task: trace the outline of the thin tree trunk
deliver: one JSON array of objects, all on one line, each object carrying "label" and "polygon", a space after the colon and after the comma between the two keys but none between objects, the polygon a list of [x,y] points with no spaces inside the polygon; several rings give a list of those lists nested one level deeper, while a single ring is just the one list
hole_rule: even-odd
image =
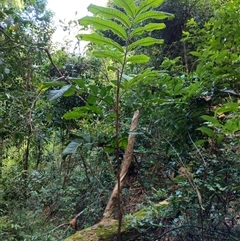
[{"label": "thin tree trunk", "polygon": [[[127,148],[126,148],[123,162],[120,174],[120,184],[116,183],[104,212],[104,218],[108,218],[113,216],[114,209],[117,203],[118,197],[119,199],[118,195],[121,191],[124,185],[126,180],[126,176],[130,165],[132,161],[132,157],[134,144],[135,140],[135,135],[134,133],[130,133],[128,139],[128,143]],[[139,114],[139,110],[135,111],[134,115],[132,119],[131,127],[130,128],[130,132],[133,132],[137,130],[138,120]]]},{"label": "thin tree trunk", "polygon": [[30,145],[31,132],[31,128],[29,127],[27,139],[26,143],[26,147],[25,154],[23,162],[23,179],[25,179],[26,180],[28,176],[29,162]]},{"label": "thin tree trunk", "polygon": [[188,55],[187,51],[186,42],[183,42],[184,57],[185,67],[185,71],[188,75],[189,72],[188,61]]},{"label": "thin tree trunk", "polygon": [[3,152],[4,144],[3,136],[0,140],[0,178],[2,174],[3,159],[3,155],[4,151]]}]

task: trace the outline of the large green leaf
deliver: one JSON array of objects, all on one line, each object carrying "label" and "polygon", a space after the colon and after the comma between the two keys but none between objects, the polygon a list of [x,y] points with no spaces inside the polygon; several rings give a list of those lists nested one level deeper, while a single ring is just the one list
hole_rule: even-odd
[{"label": "large green leaf", "polygon": [[204,116],[201,116],[201,118],[207,121],[212,123],[214,126],[218,127],[222,127],[223,125],[219,123],[219,122],[216,117],[206,115],[202,115]]},{"label": "large green leaf", "polygon": [[152,75],[152,73],[155,74],[155,71],[153,71],[149,68],[147,69],[138,75],[134,76],[136,77],[131,78],[127,78],[124,76],[125,81],[123,82],[122,87],[126,90],[130,89],[133,85],[140,81],[144,81],[145,79],[146,78]]},{"label": "large green leaf", "polygon": [[137,13],[140,13],[147,10],[151,7],[157,8],[158,7],[165,1],[163,0],[145,0],[144,2],[143,0],[137,9]]},{"label": "large green leaf", "polygon": [[87,103],[90,105],[95,105],[99,99],[99,98],[93,95],[89,95],[87,99]]},{"label": "large green leaf", "polygon": [[214,137],[214,131],[211,129],[207,127],[200,127],[196,129],[200,131],[201,131],[201,132],[206,134],[210,137]]},{"label": "large green leaf", "polygon": [[98,30],[110,30],[124,40],[127,40],[127,34],[125,29],[120,25],[113,21],[105,19],[99,18],[101,17],[90,16],[86,16],[80,19],[79,18],[79,23],[84,26],[92,25],[92,26]]},{"label": "large green leaf", "polygon": [[73,96],[74,95],[76,90],[76,86],[72,85],[67,91],[64,91],[66,92],[62,95],[66,97]]},{"label": "large green leaf", "polygon": [[93,94],[93,95],[97,96],[99,88],[97,87],[99,86],[93,85],[89,85],[89,87],[91,91]]},{"label": "large green leaf", "polygon": [[82,140],[78,139],[71,141],[68,145],[64,150],[62,154],[64,156],[72,154],[75,154],[78,148],[82,143]]},{"label": "large green leaf", "polygon": [[224,128],[224,129],[229,131],[229,132],[233,134],[234,133],[240,130],[240,118],[235,118],[237,119],[230,119],[225,123]]},{"label": "large green leaf", "polygon": [[207,142],[207,140],[201,139],[202,140],[197,140],[197,141],[193,143],[198,147]]},{"label": "large green leaf", "polygon": [[237,112],[239,107],[239,104],[237,103],[229,103],[231,102],[227,103],[223,106],[219,108],[215,111],[215,114],[230,112]]},{"label": "large green leaf", "polygon": [[85,107],[86,109],[87,110],[102,116],[103,114],[103,112],[101,108],[97,106],[91,106],[89,105]]},{"label": "large green leaf", "polygon": [[77,119],[81,117],[88,117],[89,115],[84,109],[80,110],[79,108],[74,108],[74,110],[68,112],[63,115],[63,119],[64,118],[68,120],[73,119]]},{"label": "large green leaf", "polygon": [[73,85],[65,85],[67,86],[63,86],[61,89],[57,90],[51,90],[49,93],[49,101],[52,101],[62,96],[63,96],[63,94]]},{"label": "large green leaf", "polygon": [[137,8],[134,2],[134,0],[113,0],[113,1],[117,7],[122,8],[124,9],[128,16],[132,17],[132,19],[135,15]]},{"label": "large green leaf", "polygon": [[88,90],[87,87],[86,80],[85,80],[81,78],[69,78],[70,82],[71,80],[72,82],[77,84],[78,88],[81,87],[81,90],[87,91]]},{"label": "large green leaf", "polygon": [[152,11],[148,11],[138,15],[136,17],[134,20],[134,24],[137,24],[145,20],[153,18],[154,19],[161,20],[167,18],[173,18],[173,15],[171,14],[159,11],[150,10]]},{"label": "large green leaf", "polygon": [[142,54],[140,55],[138,55],[132,56],[128,58],[127,58],[126,62],[135,63],[144,63],[148,62],[150,58],[146,55]]},{"label": "large green leaf", "polygon": [[163,42],[163,39],[158,39],[150,37],[147,37],[136,41],[129,45],[128,49],[131,50],[139,46],[148,46],[156,44],[163,44],[164,40]]},{"label": "large green leaf", "polygon": [[105,50],[102,50],[98,51],[94,51],[92,52],[95,57],[102,58],[110,58],[115,60],[120,63],[122,63],[123,58],[123,54],[117,54],[113,51]]},{"label": "large green leaf", "polygon": [[97,6],[93,4],[90,4],[88,8],[88,10],[94,14],[94,15],[98,15],[98,14],[106,18],[111,19],[116,19],[121,22],[121,23],[127,27],[130,27],[130,20],[127,15],[122,12],[118,10],[113,8],[109,8]]},{"label": "large green leaf", "polygon": [[131,38],[136,35],[140,35],[144,33],[144,31],[150,31],[159,30],[164,28],[167,26],[163,23],[150,23],[148,24],[143,27],[139,27],[133,30],[130,34],[130,38]]},{"label": "large green leaf", "polygon": [[73,109],[75,110],[70,111],[63,115],[65,116],[62,116],[66,119],[77,119],[81,117],[89,117],[89,113],[91,112],[102,116],[103,114],[103,112],[101,108],[97,106],[85,105],[87,106],[77,107]]},{"label": "large green leaf", "polygon": [[124,50],[121,46],[122,45],[120,45],[111,39],[109,38],[103,37],[95,33],[91,33],[93,34],[79,34],[78,37],[79,37],[83,40],[85,41],[89,41],[93,43],[95,43],[99,45],[109,45],[117,49],[121,52],[122,52],[123,54]]}]

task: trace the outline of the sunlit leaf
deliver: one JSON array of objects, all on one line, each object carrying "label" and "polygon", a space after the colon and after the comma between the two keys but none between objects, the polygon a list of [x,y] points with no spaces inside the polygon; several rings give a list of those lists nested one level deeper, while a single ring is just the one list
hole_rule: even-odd
[{"label": "sunlit leaf", "polygon": [[91,25],[95,28],[99,30],[109,30],[111,31],[120,37],[121,39],[126,40],[127,38],[127,34],[125,29],[120,25],[113,21],[100,18],[101,17],[90,16],[86,16],[80,19],[79,18],[79,23],[82,25],[86,26]]},{"label": "sunlit leaf", "polygon": [[203,56],[202,55],[202,53],[195,51],[190,51],[189,53],[194,56],[199,57]]},{"label": "sunlit leaf", "polygon": [[117,7],[124,9],[128,16],[133,17],[134,17],[137,9],[135,4],[133,0],[113,0],[113,1]]},{"label": "sunlit leaf", "polygon": [[89,114],[84,110],[85,109],[80,110],[76,108],[77,109],[75,109],[72,111],[70,111],[64,114],[63,117],[64,118],[68,120],[71,119],[77,119],[81,117],[88,117]]},{"label": "sunlit leaf", "polygon": [[98,97],[91,95],[89,95],[87,99],[87,103],[93,105],[95,105],[98,100]]},{"label": "sunlit leaf", "polygon": [[96,106],[86,106],[86,108],[85,106],[86,110],[90,111],[99,115],[103,115],[102,109],[100,107]]},{"label": "sunlit leaf", "polygon": [[151,7],[157,8],[158,7],[165,1],[163,0],[144,0],[146,1],[141,1],[141,3],[139,7],[137,9],[137,13],[140,13],[147,10]]},{"label": "sunlit leaf", "polygon": [[78,139],[71,141],[68,145],[64,150],[62,154],[64,155],[62,156],[65,156],[71,154],[75,154],[78,148],[82,143],[82,140]]},{"label": "sunlit leaf", "polygon": [[126,26],[127,27],[131,26],[130,25],[130,20],[127,15],[123,13],[123,12],[113,8],[109,8],[97,6],[92,4],[90,4],[88,8],[88,10],[92,13],[96,15],[98,15],[98,14],[106,18],[111,19],[116,19]]},{"label": "sunlit leaf", "polygon": [[140,35],[144,33],[146,31],[150,31],[159,30],[164,28],[167,26],[163,23],[150,23],[148,24],[143,27],[139,27],[133,30],[130,34],[130,38],[131,38],[136,35]]},{"label": "sunlit leaf", "polygon": [[200,127],[196,129],[200,131],[205,134],[206,134],[210,137],[214,137],[214,131],[211,129],[207,127]]},{"label": "sunlit leaf", "polygon": [[131,50],[139,46],[148,46],[156,44],[163,44],[164,40],[163,42],[163,39],[158,39],[150,37],[147,37],[136,41],[129,45],[128,49]]},{"label": "sunlit leaf", "polygon": [[62,89],[56,90],[51,90],[49,93],[49,101],[52,101],[64,95],[64,93],[73,85],[66,85],[61,88]]},{"label": "sunlit leaf", "polygon": [[219,122],[216,117],[206,115],[202,115],[204,116],[201,116],[201,118],[207,121],[212,123],[217,126],[222,126]]},{"label": "sunlit leaf", "polygon": [[150,58],[147,56],[143,54],[142,55],[138,55],[132,56],[128,58],[127,57],[127,62],[136,63],[144,63],[148,62]]},{"label": "sunlit leaf", "polygon": [[167,18],[173,18],[173,15],[171,14],[159,11],[150,10],[150,11],[145,12],[138,15],[136,17],[134,20],[134,24],[137,24],[145,20],[150,19],[154,19],[161,20]]},{"label": "sunlit leaf", "polygon": [[74,95],[76,90],[76,87],[72,85],[72,86],[62,95],[66,97]]},{"label": "sunlit leaf", "polygon": [[101,50],[103,51],[94,51],[92,52],[95,57],[102,58],[110,58],[115,60],[120,63],[122,63],[123,55],[124,54],[116,53],[113,51]]},{"label": "sunlit leaf", "polygon": [[[117,49],[121,52],[122,52],[123,54],[124,50],[119,44],[115,42],[111,39],[109,38],[103,37],[95,33],[91,33],[93,34],[80,34],[76,36],[81,38],[81,39],[85,41],[89,41],[96,44],[101,45],[108,45]],[[114,49],[113,50],[114,52]]]},{"label": "sunlit leaf", "polygon": [[238,111],[239,105],[238,103],[226,103],[225,105],[219,108],[215,111],[215,114],[221,113],[232,112],[230,111],[236,112]]}]

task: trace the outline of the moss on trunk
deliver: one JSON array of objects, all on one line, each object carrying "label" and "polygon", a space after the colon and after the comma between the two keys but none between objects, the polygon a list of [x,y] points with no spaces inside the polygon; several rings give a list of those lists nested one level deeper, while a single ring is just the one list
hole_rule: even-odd
[{"label": "moss on trunk", "polygon": [[[82,230],[77,232],[66,239],[63,241],[112,241],[117,234],[118,226],[118,220],[113,219],[109,218],[103,218],[100,222],[91,227]],[[132,229],[130,225],[131,221],[131,219],[124,219],[122,226],[122,231],[123,236],[127,236],[130,237],[132,232]],[[140,210],[133,214],[132,214],[135,219],[136,217],[139,221],[146,218],[148,214],[148,208],[144,208]],[[163,208],[167,206],[169,201],[165,200],[155,205],[159,208]]]}]

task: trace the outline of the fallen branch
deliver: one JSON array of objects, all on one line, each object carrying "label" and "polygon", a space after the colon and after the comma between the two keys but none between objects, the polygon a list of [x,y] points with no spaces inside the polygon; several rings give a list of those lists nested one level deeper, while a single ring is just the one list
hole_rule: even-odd
[{"label": "fallen branch", "polygon": [[[104,216],[105,218],[109,218],[112,217],[118,198],[118,193],[120,193],[124,185],[126,180],[126,176],[129,168],[132,161],[132,157],[134,144],[135,140],[135,134],[132,134],[130,133],[128,139],[128,143],[127,147],[125,151],[124,159],[122,164],[122,168],[120,174],[120,184],[116,183],[109,200],[104,212]],[[130,132],[132,132],[136,131],[137,129],[138,120],[139,114],[139,110],[135,111],[134,115],[132,119],[131,127],[130,128]]]},{"label": "fallen branch", "polygon": [[[63,241],[102,241],[102,240],[106,241],[110,241],[115,240],[115,238],[118,233],[118,220],[110,218],[103,218],[100,222],[90,227],[77,232],[66,239]],[[151,218],[151,216],[149,216],[149,209],[150,208],[146,207],[132,214],[132,218],[123,219],[123,223],[121,231],[124,240],[128,240],[132,239],[133,236],[137,238],[140,234],[141,233],[136,233],[136,229],[132,228],[132,220],[138,220],[140,224],[142,219],[143,220],[147,218],[149,218],[148,219],[150,223]],[[168,205],[168,199],[154,205],[158,208],[158,210],[166,208]],[[152,216],[152,218],[154,218],[154,216]]]}]

